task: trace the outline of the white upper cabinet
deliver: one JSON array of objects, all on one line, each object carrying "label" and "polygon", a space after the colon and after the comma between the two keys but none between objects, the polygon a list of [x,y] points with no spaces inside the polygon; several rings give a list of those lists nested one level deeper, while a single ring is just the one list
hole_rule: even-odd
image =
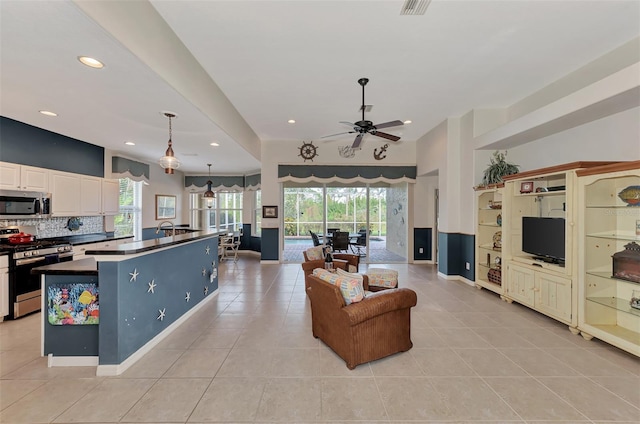
[{"label": "white upper cabinet", "polygon": [[4,189],[32,191],[45,192],[49,192],[49,170],[35,167],[4,162],[0,162],[0,188]]},{"label": "white upper cabinet", "polygon": [[68,173],[59,171],[50,171],[50,184],[52,197],[51,200],[52,204],[51,208],[52,216],[79,216],[81,211],[81,180],[77,174]]},{"label": "white upper cabinet", "polygon": [[102,179],[102,214],[107,215],[115,215],[119,213],[119,180],[114,180]]},{"label": "white upper cabinet", "polygon": [[102,178],[87,176],[82,176],[80,179],[81,190],[80,188],[80,205],[81,203],[80,214],[83,216],[102,215]]}]

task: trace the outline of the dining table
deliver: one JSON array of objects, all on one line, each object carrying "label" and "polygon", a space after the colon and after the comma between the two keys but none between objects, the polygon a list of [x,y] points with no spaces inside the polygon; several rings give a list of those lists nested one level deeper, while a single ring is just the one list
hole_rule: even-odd
[{"label": "dining table", "polygon": [[[333,233],[328,233],[330,234],[318,234],[318,238],[321,239],[326,239],[329,241],[331,241],[333,237]],[[358,233],[349,233],[349,239],[350,241],[358,238],[364,234]]]}]

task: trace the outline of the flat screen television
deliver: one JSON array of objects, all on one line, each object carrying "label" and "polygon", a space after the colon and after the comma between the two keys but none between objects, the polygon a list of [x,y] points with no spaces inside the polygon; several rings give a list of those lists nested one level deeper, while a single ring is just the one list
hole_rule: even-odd
[{"label": "flat screen television", "polygon": [[535,256],[535,258],[547,262],[563,265],[565,261],[565,218],[540,217],[522,217],[522,251]]}]

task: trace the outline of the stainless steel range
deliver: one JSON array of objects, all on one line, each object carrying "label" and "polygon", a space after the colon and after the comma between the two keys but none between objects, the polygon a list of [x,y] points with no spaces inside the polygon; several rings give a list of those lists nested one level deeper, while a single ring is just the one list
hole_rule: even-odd
[{"label": "stainless steel range", "polygon": [[73,260],[73,249],[71,244],[66,242],[47,240],[38,240],[29,236],[17,236],[22,233],[35,233],[35,227],[5,227],[0,229],[0,250],[8,251],[9,273],[9,318],[17,318],[41,309],[41,285],[39,276],[30,274],[33,268],[49,264]]}]

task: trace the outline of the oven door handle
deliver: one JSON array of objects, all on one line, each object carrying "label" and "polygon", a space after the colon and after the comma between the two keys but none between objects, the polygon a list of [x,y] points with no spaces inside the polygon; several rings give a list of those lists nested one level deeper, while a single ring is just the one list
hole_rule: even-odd
[{"label": "oven door handle", "polygon": [[23,259],[16,260],[16,266],[18,266],[36,263],[38,262],[45,261],[45,257],[43,256],[39,257],[33,258]]}]

